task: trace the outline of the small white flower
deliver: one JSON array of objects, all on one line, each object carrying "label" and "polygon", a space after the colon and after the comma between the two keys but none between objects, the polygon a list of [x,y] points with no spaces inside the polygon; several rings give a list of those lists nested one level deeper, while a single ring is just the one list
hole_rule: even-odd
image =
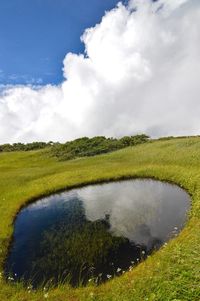
[{"label": "small white flower", "polygon": [[44,296],[44,298],[48,298],[49,294],[48,296],[48,293],[45,293]]},{"label": "small white flower", "polygon": [[144,255],[145,255],[146,252],[144,250],[141,252],[143,256]]},{"label": "small white flower", "polygon": [[118,274],[121,270],[121,268],[118,268],[117,270]]},{"label": "small white flower", "polygon": [[109,279],[113,276],[108,274],[107,277]]}]

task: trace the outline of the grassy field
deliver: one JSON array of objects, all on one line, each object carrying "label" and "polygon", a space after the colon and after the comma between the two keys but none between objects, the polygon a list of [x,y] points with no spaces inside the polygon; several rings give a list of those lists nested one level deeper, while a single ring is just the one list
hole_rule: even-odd
[{"label": "grassy field", "polygon": [[[46,156],[46,150],[28,152],[4,153],[0,154],[0,301],[50,300],[59,301],[94,300],[151,301],[155,300],[172,301],[200,301],[200,295],[200,138],[194,136],[193,138],[175,139],[163,141],[156,141],[128,148],[115,152],[95,157],[79,159],[63,162],[57,162],[52,158]],[[59,190],[85,184],[131,177],[151,177],[176,183],[187,190],[192,198],[192,207],[186,227],[177,238],[171,241],[159,251],[140,264],[133,270],[98,287],[92,285],[73,289],[66,285],[61,284],[56,288],[47,291],[42,288],[37,291],[33,291],[18,284],[6,283],[3,278],[3,265],[13,233],[13,222],[18,211],[27,203],[43,195],[49,194]]]}]

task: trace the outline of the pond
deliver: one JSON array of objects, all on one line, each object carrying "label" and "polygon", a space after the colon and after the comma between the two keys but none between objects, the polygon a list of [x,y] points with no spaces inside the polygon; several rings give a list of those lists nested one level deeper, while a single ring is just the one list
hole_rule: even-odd
[{"label": "pond", "polygon": [[88,186],[68,191],[43,198],[21,210],[17,217],[15,222],[13,243],[10,250],[5,267],[5,273],[8,279],[14,281],[22,280],[36,287],[50,284],[55,285],[62,282],[68,281],[72,286],[85,285],[89,282],[93,281],[98,284],[131,269],[155,250],[159,249],[166,242],[177,235],[183,227],[187,217],[187,212],[190,206],[190,199],[188,194],[182,189],[175,185],[148,179],[136,179]]}]

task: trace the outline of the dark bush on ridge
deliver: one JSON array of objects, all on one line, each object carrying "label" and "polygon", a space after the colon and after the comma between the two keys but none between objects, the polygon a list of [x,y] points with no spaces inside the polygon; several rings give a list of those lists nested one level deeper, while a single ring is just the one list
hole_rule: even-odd
[{"label": "dark bush on ridge", "polygon": [[52,147],[51,151],[52,155],[56,157],[61,160],[68,160],[73,159],[79,157],[92,156],[117,150],[125,147],[132,146],[143,143],[148,141],[149,137],[144,134],[133,136],[126,136],[120,139],[111,138],[107,138],[103,136],[99,136],[91,138],[85,137],[77,139],[73,141],[68,142],[64,144],[57,144]]},{"label": "dark bush on ridge", "polygon": [[60,160],[68,160],[73,159],[79,157],[92,156],[113,151],[127,147],[132,146],[146,142],[150,139],[145,133],[140,135],[130,136],[125,136],[119,139],[113,138],[107,138],[103,136],[98,136],[91,138],[85,137],[76,139],[72,141],[67,142],[63,144],[58,142],[55,143],[51,141],[47,143],[45,142],[34,142],[25,144],[21,143],[7,144],[0,145],[0,152],[28,151],[49,148],[49,152],[50,156],[56,157]]},{"label": "dark bush on ridge", "polygon": [[53,145],[53,142],[47,142],[49,143],[41,142],[34,142],[25,144],[21,143],[7,144],[0,145],[0,152],[5,152],[22,151],[26,151],[42,149],[50,146]]}]

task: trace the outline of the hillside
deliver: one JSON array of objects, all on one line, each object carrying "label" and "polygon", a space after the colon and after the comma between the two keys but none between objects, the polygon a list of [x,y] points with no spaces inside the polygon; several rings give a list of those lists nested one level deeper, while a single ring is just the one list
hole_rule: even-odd
[{"label": "hillside", "polygon": [[[56,301],[75,300],[102,300],[144,301],[148,300],[179,301],[200,300],[200,237],[199,233],[200,221],[200,137],[195,137],[188,138],[160,140],[122,149],[114,152],[97,156],[81,158],[65,161],[59,161],[48,155],[48,149],[24,152],[0,152],[0,214],[1,218],[0,233],[0,300],[24,301],[29,300],[39,301],[47,299]],[[30,201],[57,191],[81,185],[132,177],[150,177],[175,183],[186,189],[192,197],[192,208],[186,226],[180,235],[131,271],[118,278],[109,281],[105,284],[98,287],[89,286],[85,288],[73,289],[66,285],[62,285],[47,292],[42,289],[33,292],[19,284],[6,283],[3,278],[3,264],[12,235],[13,229],[13,221],[20,208]]]}]

